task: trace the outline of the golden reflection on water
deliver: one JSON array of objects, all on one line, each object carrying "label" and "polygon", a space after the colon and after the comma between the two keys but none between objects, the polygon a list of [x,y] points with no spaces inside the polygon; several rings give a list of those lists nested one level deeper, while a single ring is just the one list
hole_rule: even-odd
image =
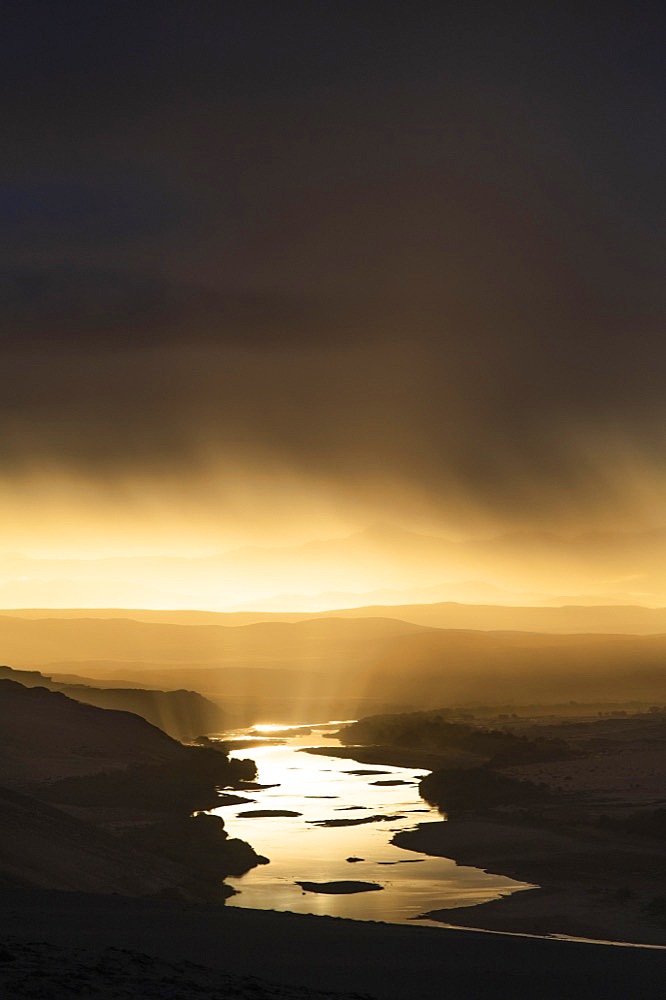
[{"label": "golden reflection on water", "polygon": [[[267,740],[264,744],[233,752],[231,756],[252,756],[258,765],[258,782],[271,787],[246,793],[255,801],[213,811],[222,816],[230,836],[244,839],[271,861],[240,878],[227,880],[238,892],[227,905],[403,923],[439,907],[459,907],[485,902],[527,887],[511,879],[460,865],[449,859],[433,858],[399,848],[389,843],[394,832],[411,828],[419,822],[442,821],[442,816],[419,797],[418,782],[424,771],[379,765],[362,764],[351,760],[299,752],[301,748],[340,744],[325,730],[333,723],[305,727],[264,724],[234,735]],[[304,892],[296,881],[325,882],[355,879],[380,884],[384,891],[339,895]],[[314,825],[325,820],[358,819],[367,816],[381,817],[363,825],[327,827]],[[298,817],[275,816],[260,818],[238,815],[259,809],[286,810],[301,813]],[[278,744],[266,738],[277,731],[285,737]],[[401,781],[394,785],[377,785],[376,781]],[[352,774],[356,771],[377,772],[372,774]]]}]

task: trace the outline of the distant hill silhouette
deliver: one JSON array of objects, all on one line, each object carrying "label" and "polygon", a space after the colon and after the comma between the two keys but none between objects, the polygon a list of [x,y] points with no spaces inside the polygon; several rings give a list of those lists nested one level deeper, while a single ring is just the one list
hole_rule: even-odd
[{"label": "distant hill silhouette", "polygon": [[[15,665],[44,667],[51,674],[76,671],[99,678],[128,679],[145,687],[194,688],[223,706],[230,726],[255,721],[300,722],[450,704],[492,704],[561,702],[570,699],[603,702],[642,700],[651,703],[666,701],[666,632],[660,632],[665,609],[629,608],[508,608],[449,605],[418,605],[395,609],[353,609],[324,616],[288,616],[286,621],[273,621],[268,615],[246,625],[243,616],[135,611],[99,613],[101,617],[62,615],[0,616],[0,647],[21,658]],[[433,625],[445,622],[475,622],[476,628],[444,628]],[[522,631],[497,627],[509,624],[522,625]],[[406,619],[379,615],[387,610]],[[647,634],[629,634],[632,627]]]},{"label": "distant hill silhouette", "polygon": [[133,712],[177,739],[187,741],[209,732],[224,729],[224,713],[220,707],[196,692],[183,690],[168,691],[113,687],[109,688],[95,686],[95,681],[81,678],[79,683],[64,683],[56,681],[38,671],[19,671],[6,666],[0,666],[0,678],[13,680],[27,687],[44,687],[52,691],[58,691],[77,701],[103,708]]},{"label": "distant hill silhouette", "polygon": [[310,616],[304,621],[275,621],[267,618],[253,624],[227,625],[217,617],[203,622],[178,621],[162,623],[143,620],[129,612],[123,617],[92,617],[87,614],[78,618],[52,616],[31,618],[0,614],[0,646],[4,660],[21,669],[59,660],[73,663],[96,660],[175,662],[261,666],[282,664],[291,668],[336,662],[342,656],[366,659],[377,649],[403,635],[421,632],[427,627],[386,616],[366,617],[361,621],[334,617]]},{"label": "distant hill silhouette", "polygon": [[271,623],[292,623],[338,619],[385,619],[439,629],[468,629],[484,631],[520,631],[567,634],[576,633],[623,634],[666,634],[666,607],[647,607],[636,604],[587,604],[562,598],[561,602],[545,605],[523,605],[464,603],[449,601],[429,603],[386,603],[340,608],[327,611],[239,611],[229,612],[129,609],[18,609],[0,614],[0,637],[3,619],[14,619],[66,621],[96,619],[100,621],[128,620],[150,624],[193,626],[217,625],[231,627]]}]

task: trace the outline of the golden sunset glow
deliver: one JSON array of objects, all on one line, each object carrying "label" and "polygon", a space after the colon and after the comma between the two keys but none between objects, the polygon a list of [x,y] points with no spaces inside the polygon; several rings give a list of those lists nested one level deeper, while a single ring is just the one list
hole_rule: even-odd
[{"label": "golden sunset glow", "polygon": [[52,471],[6,478],[0,497],[0,602],[6,607],[142,607],[150,609],[317,611],[373,604],[388,605],[450,601],[473,604],[620,603],[653,606],[666,604],[665,537],[660,521],[660,498],[666,491],[660,472],[643,456],[604,451],[598,441],[575,446],[588,480],[574,507],[553,492],[542,505],[536,496],[533,516],[499,509],[467,510],[453,489],[439,496],[389,478],[324,481],[264,468],[227,470],[225,476],[201,469],[190,469],[186,479],[175,474],[138,478],[89,479]]},{"label": "golden sunset glow", "polygon": [[340,0],[231,3],[23,0],[3,6],[0,315],[0,859],[0,997],[129,996],[408,1000],[452,997],[650,1000],[664,977],[666,954],[666,311],[663,140],[663,10],[657,5]]}]

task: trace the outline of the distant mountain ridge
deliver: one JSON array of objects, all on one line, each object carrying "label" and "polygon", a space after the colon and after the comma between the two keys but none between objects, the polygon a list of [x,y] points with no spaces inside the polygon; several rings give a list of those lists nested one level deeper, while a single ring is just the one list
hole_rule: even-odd
[{"label": "distant mountain ridge", "polygon": [[312,616],[303,621],[278,621],[269,619],[251,623],[237,623],[239,627],[222,624],[218,618],[190,621],[183,619],[158,623],[138,617],[113,618],[27,617],[0,615],[0,651],[4,659],[21,668],[57,661],[68,664],[67,674],[77,661],[146,659],[164,663],[261,666],[271,664],[289,666],[326,666],[342,659],[365,660],[399,636],[424,631],[429,627],[385,617],[358,620],[335,617]]},{"label": "distant mountain ridge", "polygon": [[[55,612],[27,612],[25,617],[0,616],[0,649],[11,647],[24,666],[48,666],[47,673],[84,673],[90,677],[139,680],[145,687],[193,687],[224,706],[230,727],[258,722],[346,719],[402,707],[428,707],[434,696],[439,704],[554,702],[571,699],[595,702],[640,700],[660,704],[666,696],[666,633],[664,609],[629,608],[513,608],[446,604],[360,609],[317,615],[248,615],[178,612],[127,612],[107,611],[108,617],[55,617]],[[377,617],[388,610],[405,618]]]},{"label": "distant mountain ridge", "polygon": [[303,623],[331,620],[366,619],[400,622],[428,628],[451,629],[472,629],[482,631],[527,631],[562,634],[587,632],[603,634],[666,634],[666,607],[648,607],[637,605],[589,605],[567,604],[559,606],[521,606],[494,604],[469,604],[449,601],[422,604],[384,605],[379,604],[322,611],[244,611],[222,612],[205,611],[126,609],[20,609],[0,614],[0,643],[3,619],[70,621],[75,619],[108,621],[114,619],[129,620],[148,624],[201,625],[236,627],[273,623]]}]

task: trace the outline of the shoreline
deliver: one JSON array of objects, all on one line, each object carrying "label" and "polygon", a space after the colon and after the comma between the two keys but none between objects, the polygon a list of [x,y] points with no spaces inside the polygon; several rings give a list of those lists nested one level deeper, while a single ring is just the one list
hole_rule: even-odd
[{"label": "shoreline", "polygon": [[561,935],[620,944],[666,946],[666,925],[651,921],[643,912],[646,900],[663,888],[665,879],[660,866],[664,856],[658,845],[619,844],[597,833],[586,839],[567,830],[547,830],[482,819],[460,819],[420,824],[413,830],[397,833],[392,841],[397,847],[433,856],[451,857],[457,862],[534,884],[534,888],[524,889],[498,899],[468,907],[440,908],[423,913],[424,918],[451,925],[473,929],[544,936]]},{"label": "shoreline", "polygon": [[340,746],[301,747],[298,751],[317,755],[334,757],[351,760],[363,764],[432,771],[449,766],[462,766],[465,762],[472,766],[480,762],[483,758],[460,751],[442,752],[433,752],[424,750],[393,747],[389,745],[338,745]]},{"label": "shoreline", "polygon": [[[547,821],[535,826],[514,818],[510,812],[468,813],[447,820],[420,823],[414,830],[397,833],[391,841],[395,846],[421,854],[452,859],[457,863],[533,885],[491,901],[470,906],[430,909],[421,916],[441,924],[483,931],[549,936],[556,935],[637,945],[666,946],[666,921],[649,910],[666,904],[666,875],[663,864],[663,845],[657,840],[634,836],[588,823],[571,821],[581,808],[562,798],[562,810],[551,801]],[[385,766],[435,769],[462,764],[458,754],[447,755],[386,745],[368,745],[364,747],[316,748],[314,752]],[[623,799],[627,797],[627,765],[621,753],[619,764],[611,754],[607,765],[616,765],[607,779]],[[548,777],[548,768],[537,764],[540,781]],[[595,758],[592,762],[597,771],[606,764],[605,758]],[[568,789],[578,788],[580,775],[576,771]],[[566,773],[573,774],[570,760],[564,766]],[[556,775],[562,764],[549,765]]]}]

